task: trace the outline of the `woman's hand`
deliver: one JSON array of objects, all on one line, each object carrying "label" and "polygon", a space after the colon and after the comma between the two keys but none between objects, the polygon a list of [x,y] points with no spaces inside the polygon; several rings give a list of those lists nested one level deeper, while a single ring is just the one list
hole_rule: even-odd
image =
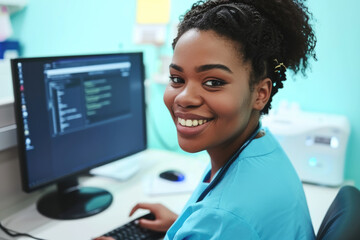
[{"label": "woman's hand", "polygon": [[164,205],[160,204],[138,203],[133,208],[130,213],[131,217],[135,211],[139,209],[146,209],[151,211],[155,216],[155,220],[141,219],[139,219],[139,224],[141,227],[156,231],[162,232],[166,232],[175,221],[177,219],[178,215],[167,208]]},{"label": "woman's hand", "polygon": [[[138,203],[138,204],[134,206],[129,215],[130,216],[131,216],[139,209],[146,209],[151,211],[155,216],[155,220],[141,219],[140,218],[138,223],[141,227],[160,232],[166,232],[175,221],[177,218],[179,216],[161,204]],[[113,239],[115,238],[102,236],[102,237],[95,238],[94,240],[115,240]]]}]

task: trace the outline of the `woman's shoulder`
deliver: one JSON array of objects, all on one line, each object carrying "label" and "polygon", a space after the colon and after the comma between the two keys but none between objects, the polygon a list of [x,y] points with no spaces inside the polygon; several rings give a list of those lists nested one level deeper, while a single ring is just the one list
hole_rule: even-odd
[{"label": "woman's shoulder", "polygon": [[[273,218],[272,216],[278,216],[289,213],[293,214],[294,219],[302,218],[307,222],[309,218],[306,200],[302,184],[289,160],[284,152],[271,135],[265,136],[270,133],[265,134],[263,141],[270,144],[266,152],[262,149],[250,156],[244,157],[240,155],[231,167],[226,175],[217,188],[211,193],[214,201],[213,205],[225,210],[233,213],[255,224],[258,221],[262,222],[266,219]],[[277,221],[284,223],[290,219],[284,218]]]},{"label": "woman's shoulder", "polygon": [[230,206],[232,205],[226,203],[227,199],[236,198],[243,203],[242,205],[252,206],[257,209],[259,209],[259,205],[276,204],[276,203],[289,204],[292,202],[305,200],[302,184],[296,172],[287,156],[279,146],[269,148],[268,152],[263,152],[256,155],[245,157],[240,156],[230,169],[227,175],[219,186],[219,190],[221,195],[221,202]]}]

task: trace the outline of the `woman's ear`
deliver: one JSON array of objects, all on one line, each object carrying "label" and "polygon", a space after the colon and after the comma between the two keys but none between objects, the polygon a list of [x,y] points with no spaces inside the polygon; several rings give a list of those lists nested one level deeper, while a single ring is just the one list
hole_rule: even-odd
[{"label": "woman's ear", "polygon": [[253,107],[256,110],[260,111],[264,108],[268,101],[271,95],[272,87],[272,82],[270,78],[266,78],[262,80],[257,84],[256,85],[254,90],[255,100]]}]

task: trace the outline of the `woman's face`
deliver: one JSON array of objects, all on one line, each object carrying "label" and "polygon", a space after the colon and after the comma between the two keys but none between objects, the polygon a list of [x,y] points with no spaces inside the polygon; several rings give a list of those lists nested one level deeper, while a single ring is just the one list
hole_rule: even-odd
[{"label": "woman's face", "polygon": [[216,150],[224,151],[228,150],[234,152],[244,140],[244,132],[248,125],[253,110],[254,98],[249,86],[251,67],[250,63],[244,63],[239,55],[233,42],[221,37],[212,31],[202,31],[191,29],[184,34],[177,42],[170,67],[170,82],[167,87],[164,96],[164,101],[172,117],[177,129],[178,141],[181,148],[188,152],[197,152],[203,150],[211,151]]}]

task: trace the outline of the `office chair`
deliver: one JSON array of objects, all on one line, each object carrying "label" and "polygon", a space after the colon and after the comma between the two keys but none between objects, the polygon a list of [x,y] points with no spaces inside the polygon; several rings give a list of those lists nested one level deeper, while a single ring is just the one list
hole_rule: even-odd
[{"label": "office chair", "polygon": [[339,191],[329,208],[321,224],[317,235],[316,240],[360,240],[360,191],[356,188],[352,186],[343,186]]}]

